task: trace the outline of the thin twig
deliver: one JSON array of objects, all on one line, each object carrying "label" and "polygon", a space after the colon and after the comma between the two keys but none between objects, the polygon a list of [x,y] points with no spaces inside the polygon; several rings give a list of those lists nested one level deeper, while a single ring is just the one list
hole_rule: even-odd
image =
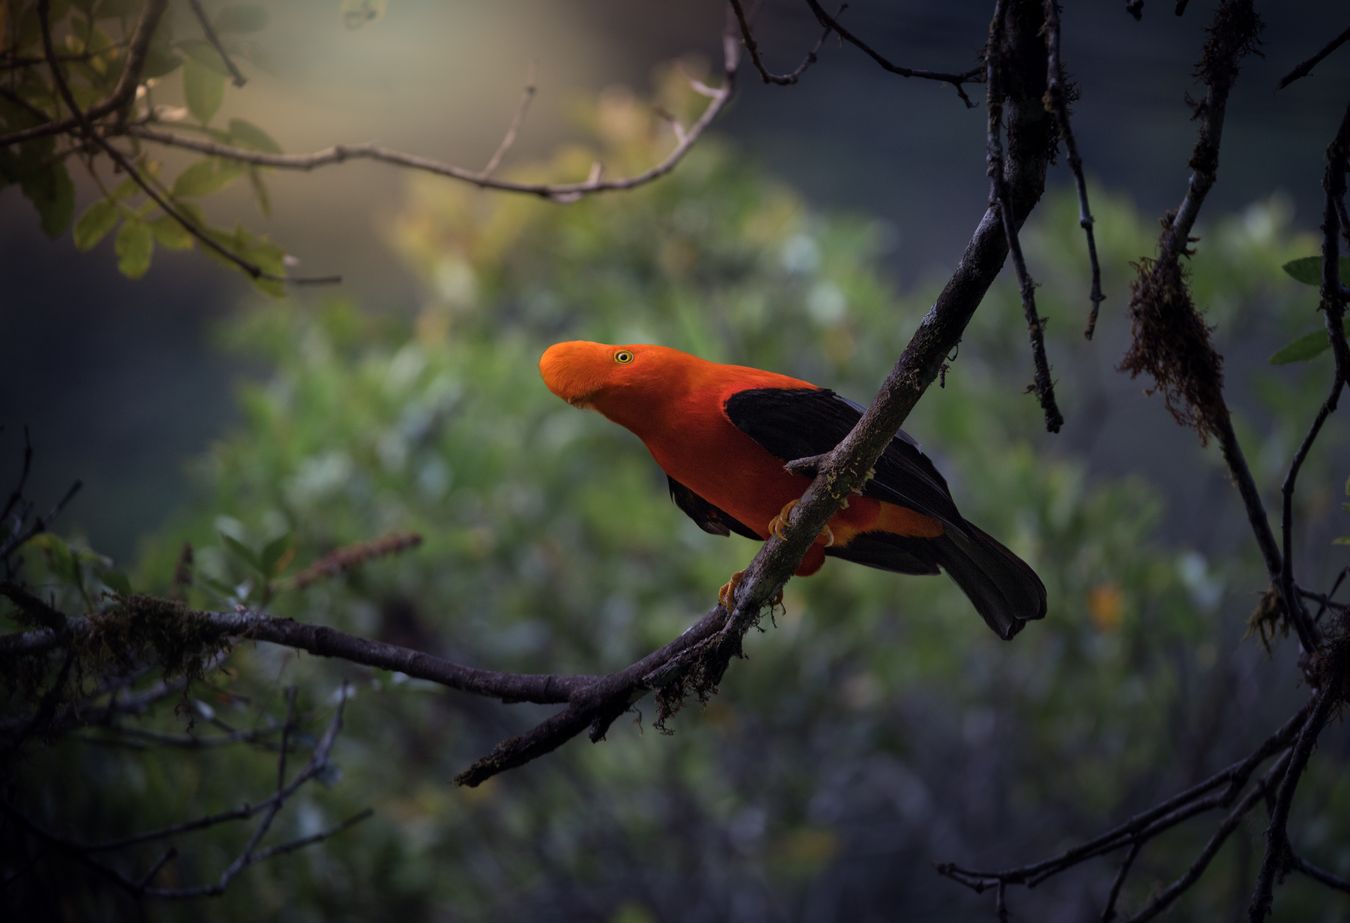
[{"label": "thin twig", "polygon": [[1193,817],[1210,810],[1231,805],[1246,786],[1255,769],[1271,757],[1288,749],[1304,724],[1313,706],[1309,700],[1278,730],[1264,741],[1250,754],[1192,786],[1088,841],[1069,848],[1052,857],[1025,865],[994,871],[970,869],[951,863],[940,864],[936,869],[940,874],[977,891],[991,887],[999,881],[1033,887],[1084,862],[1117,850],[1153,839]]},{"label": "thin twig", "polygon": [[1316,696],[1314,708],[1301,729],[1279,784],[1266,837],[1266,850],[1249,907],[1249,917],[1252,923],[1262,923],[1270,914],[1276,878],[1284,872],[1290,851],[1287,826],[1294,795],[1317,740],[1340,699],[1343,679],[1339,674],[1333,674]]},{"label": "thin twig", "polygon": [[1277,88],[1281,90],[1300,79],[1310,74],[1313,69],[1323,60],[1334,52],[1342,45],[1350,40],[1350,26],[1311,57],[1297,65],[1280,80]]},{"label": "thin twig", "polygon": [[202,0],[189,0],[190,5],[201,27],[206,39],[218,54],[231,75],[233,84],[237,87],[242,87],[248,82],[225,49],[200,1]]},{"label": "thin twig", "polygon": [[[1003,206],[1007,196],[1004,167],[1002,111],[1003,99],[1002,56],[991,52],[986,55],[987,107],[988,116],[987,137],[987,172],[990,182],[989,207],[997,212],[1001,221],[1017,277],[1034,363],[1034,390],[1044,413],[1047,431],[1058,433],[1064,421],[1057,405],[1044,344],[1043,322],[1037,310],[1035,299],[1035,284],[1028,270],[1010,209]],[[997,0],[990,29],[989,48],[996,49],[1002,46],[1004,7],[1003,0]],[[1054,0],[1046,0],[1047,13],[1053,7]]]},{"label": "thin twig", "polygon": [[1047,106],[1055,115],[1069,165],[1074,177],[1079,207],[1079,223],[1085,234],[1088,249],[1091,278],[1090,298],[1091,308],[1084,335],[1089,341],[1093,337],[1101,303],[1105,299],[1101,285],[1101,270],[1095,238],[1094,221],[1090,208],[1082,161],[1072,129],[1069,110],[1067,84],[1060,54],[1060,26],[1057,0],[1045,0],[1047,64]]},{"label": "thin twig", "polygon": [[[285,781],[285,757],[288,747],[282,746],[278,763],[278,784],[271,796],[260,803],[139,834],[95,844],[82,844],[53,834],[39,827],[9,802],[0,802],[0,809],[20,827],[136,896],[155,899],[182,900],[221,895],[239,874],[260,862],[309,846],[338,834],[372,815],[369,808],[323,831],[260,849],[259,844],[279,811],[301,788],[320,776],[330,764],[331,752],[342,726],[342,714],[348,695],[344,683],[332,717],[304,767],[290,781]],[[264,815],[244,847],[213,881],[204,884],[172,887],[151,887],[154,877],[175,854],[172,849],[139,878],[133,878],[94,857],[99,853],[114,851],[212,827],[221,823],[259,815]],[[288,716],[294,699],[288,696]]]},{"label": "thin twig", "polygon": [[22,498],[32,467],[33,451],[29,429],[25,424],[24,429],[24,450],[20,473],[15,486],[12,490],[4,508],[0,513],[0,524],[7,520]]},{"label": "thin twig", "polygon": [[1332,349],[1337,375],[1343,384],[1350,387],[1350,346],[1347,342],[1344,325],[1347,280],[1340,278],[1339,234],[1343,232],[1350,241],[1350,226],[1346,226],[1345,203],[1347,191],[1347,172],[1350,168],[1350,104],[1347,105],[1337,132],[1328,148],[1323,184],[1325,197],[1322,230],[1322,261],[1320,285],[1320,306]]},{"label": "thin twig", "polygon": [[1339,252],[1340,216],[1336,206],[1346,195],[1347,158],[1350,154],[1350,105],[1347,105],[1337,133],[1328,149],[1323,184],[1325,197],[1322,230],[1322,267],[1320,283],[1320,304],[1334,359],[1331,387],[1294,456],[1282,487],[1282,513],[1281,522],[1282,556],[1279,578],[1282,595],[1291,618],[1298,624],[1306,623],[1306,632],[1317,638],[1316,619],[1308,617],[1297,592],[1293,563],[1293,503],[1297,478],[1304,462],[1328,418],[1336,411],[1342,389],[1350,385],[1350,350],[1347,346],[1343,323],[1345,309],[1340,291]]},{"label": "thin twig", "polygon": [[1156,895],[1142,908],[1128,919],[1128,923],[1145,923],[1164,911],[1199,879],[1221,847],[1249,812],[1267,796],[1276,778],[1290,761],[1290,753],[1285,753],[1242,800],[1229,813],[1218,826],[1197,857],[1181,876],[1175,880],[1165,889]]},{"label": "thin twig", "polygon": [[[730,4],[739,26],[744,45],[756,70],[766,84],[784,86],[796,84],[804,72],[817,62],[820,49],[833,30],[832,26],[826,25],[819,39],[800,64],[791,72],[780,74],[769,71],[763,62],[746,13],[740,0],[730,0]],[[847,4],[843,4],[834,16],[839,17],[847,8]]]},{"label": "thin twig", "polygon": [[721,86],[713,88],[699,82],[695,87],[710,100],[708,105],[661,161],[644,171],[625,177],[606,179],[594,174],[583,182],[565,183],[535,183],[504,180],[478,171],[368,143],[338,145],[305,154],[275,154],[236,147],[212,141],[184,137],[143,124],[129,126],[125,134],[131,137],[249,164],[290,170],[307,171],[352,160],[371,160],[460,181],[485,189],[536,196],[553,202],[570,203],[589,195],[634,189],[652,182],[668,174],[681,162],[712,123],[725,109],[733,96],[740,58],[734,18],[723,36],[723,66]]},{"label": "thin twig", "polygon": [[1101,916],[1102,923],[1110,923],[1117,917],[1116,905],[1126,879],[1143,847],[1145,841],[1136,837],[1121,864],[1115,877]]},{"label": "thin twig", "polygon": [[1350,894],[1350,880],[1336,875],[1291,853],[1288,859],[1288,866],[1290,870],[1297,871],[1326,886]]},{"label": "thin twig", "polygon": [[960,98],[969,109],[975,105],[966,92],[964,84],[978,81],[982,73],[982,68],[976,67],[961,73],[940,72],[917,68],[911,68],[896,64],[878,52],[856,35],[841,25],[837,19],[826,12],[818,0],[805,0],[821,25],[839,35],[841,39],[855,46],[886,71],[902,77],[923,79],[947,83],[954,87]]},{"label": "thin twig", "polygon": [[481,173],[484,178],[490,177],[500,164],[515,141],[537,91],[536,64],[531,62],[525,88],[506,132]]}]

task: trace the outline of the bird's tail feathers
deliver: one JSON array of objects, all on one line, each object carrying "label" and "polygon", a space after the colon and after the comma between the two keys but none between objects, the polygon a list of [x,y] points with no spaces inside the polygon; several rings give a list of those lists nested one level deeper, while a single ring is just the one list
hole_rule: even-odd
[{"label": "bird's tail feathers", "polygon": [[930,542],[934,560],[957,584],[969,598],[988,625],[1003,639],[1009,640],[1029,621],[1045,617],[1047,603],[1046,590],[1041,580],[1032,568],[1002,544],[969,522],[963,520],[959,525],[949,526],[944,535]]}]

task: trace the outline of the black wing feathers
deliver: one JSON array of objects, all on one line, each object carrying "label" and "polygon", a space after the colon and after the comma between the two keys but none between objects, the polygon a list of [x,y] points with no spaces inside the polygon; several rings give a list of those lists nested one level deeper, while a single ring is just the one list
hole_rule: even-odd
[{"label": "black wing feathers", "polygon": [[668,477],[670,494],[676,505],[704,531],[716,535],[727,536],[732,532],[747,538],[758,540],[760,536],[745,525],[672,478]]},{"label": "black wing feathers", "polygon": [[[863,486],[863,495],[902,506],[937,519],[944,524],[944,534],[929,540],[874,531],[857,535],[844,546],[825,549],[827,555],[890,571],[914,574],[933,574],[944,570],[963,590],[990,627],[1004,639],[1010,639],[1028,621],[1046,615],[1046,590],[1035,572],[1008,549],[961,516],[940,473],[907,434],[899,432],[876,463],[873,477]],[[726,401],[725,411],[730,421],[766,450],[786,462],[830,452],[859,421],[865,409],[827,389],[763,389],[739,391]]]},{"label": "black wing feathers", "polygon": [[[830,452],[858,422],[864,408],[826,389],[764,389],[746,389],[731,396],[724,407],[730,421],[772,454],[787,461]],[[942,476],[907,434],[900,432],[876,463],[874,477],[864,485],[863,495],[904,506],[957,527],[963,522]]]}]

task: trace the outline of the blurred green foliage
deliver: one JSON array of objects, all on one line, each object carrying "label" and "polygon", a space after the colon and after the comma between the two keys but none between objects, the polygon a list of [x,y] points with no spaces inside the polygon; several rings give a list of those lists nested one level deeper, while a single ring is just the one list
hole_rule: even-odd
[{"label": "blurred green foliage", "polygon": [[[276,835],[305,835],[372,804],[376,819],[322,845],[251,869],[219,900],[163,909],[166,919],[681,919],[964,918],[991,908],[933,873],[933,861],[1018,865],[1084,838],[1240,755],[1277,725],[1297,696],[1287,664],[1267,664],[1241,632],[1264,582],[1242,534],[1213,549],[1169,546],[1158,534],[1164,499],[1142,479],[1104,477],[1042,432],[1016,291],[1003,280],[980,311],[941,388],[932,389],[907,425],[948,474],[963,512],[1038,567],[1051,596],[1049,617],[1004,645],[945,578],[906,578],[837,563],[786,588],[786,614],[752,638],[713,702],[681,712],[667,737],[636,716],[596,746],[582,741],[472,791],[453,788],[451,775],[547,710],[482,701],[401,679],[248,644],[157,726],[180,733],[190,718],[247,727],[277,713],[283,684],[299,684],[317,734],[341,678],[356,684],[337,754],[342,776],[287,808]],[[729,150],[705,144],[671,177],[642,191],[562,207],[417,180],[390,237],[427,283],[428,303],[412,318],[342,303],[262,306],[225,326],[224,343],[259,366],[238,396],[243,416],[198,465],[204,496],[150,542],[130,578],[137,591],[167,592],[184,541],[198,549],[192,603],[216,607],[270,598],[271,610],[502,669],[593,673],[618,668],[673,637],[714,602],[718,585],[753,555],[753,543],[704,535],[668,501],[663,476],[628,432],[557,402],[537,380],[537,355],[560,338],[659,343],[803,376],[865,401],[935,295],[943,274],[900,291],[879,271],[893,238],[885,225],[812,212],[799,196]],[[48,783],[23,794],[56,827],[112,837],[264,796],[274,783],[272,755],[237,747],[198,752],[104,750],[87,742],[32,754],[27,773]],[[1278,343],[1309,326],[1309,293],[1279,270],[1310,245],[1294,237],[1277,202],[1209,228],[1191,269],[1196,299],[1220,328],[1256,323]],[[1073,196],[1050,196],[1026,234],[1070,430],[1102,413],[1099,362],[1079,336],[1088,290]],[[1249,441],[1263,483],[1271,484],[1312,409],[1320,362],[1268,370],[1261,355],[1259,381],[1232,359],[1234,390],[1251,394],[1266,437]],[[1153,249],[1153,222],[1099,190],[1093,199],[1108,291],[1106,330],[1120,331],[1129,262]],[[1178,919],[1227,919],[1247,896],[1263,824],[1255,815],[1178,910]],[[664,124],[630,97],[613,94],[591,116],[611,169],[650,162]],[[1080,919],[1104,899],[1115,865],[1101,861],[1013,899],[1028,919]],[[334,548],[405,530],[422,534],[422,547],[295,592],[284,579]],[[1326,793],[1345,756],[1326,747],[1310,789],[1326,799],[1315,823],[1299,825],[1301,850],[1344,871],[1350,806]],[[1211,831],[1202,820],[1147,848],[1125,897],[1127,907],[1180,873]],[[161,884],[212,877],[248,832],[234,828],[184,839]],[[1292,880],[1276,901],[1288,919],[1337,919],[1321,892]],[[585,174],[593,154],[577,149],[538,169],[541,175]],[[93,918],[117,904],[108,892],[76,891],[70,907]],[[1303,474],[1313,513],[1327,469],[1318,455]],[[1211,465],[1187,433],[1178,464]],[[1216,468],[1215,505],[1237,503]]]}]

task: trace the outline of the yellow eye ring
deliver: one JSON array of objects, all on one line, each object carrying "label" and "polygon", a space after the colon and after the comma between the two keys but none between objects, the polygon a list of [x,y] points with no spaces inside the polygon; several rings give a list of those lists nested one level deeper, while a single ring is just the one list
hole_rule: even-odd
[{"label": "yellow eye ring", "polygon": [[616,363],[625,364],[632,362],[634,358],[633,352],[629,350],[619,350],[614,355],[614,360]]}]

